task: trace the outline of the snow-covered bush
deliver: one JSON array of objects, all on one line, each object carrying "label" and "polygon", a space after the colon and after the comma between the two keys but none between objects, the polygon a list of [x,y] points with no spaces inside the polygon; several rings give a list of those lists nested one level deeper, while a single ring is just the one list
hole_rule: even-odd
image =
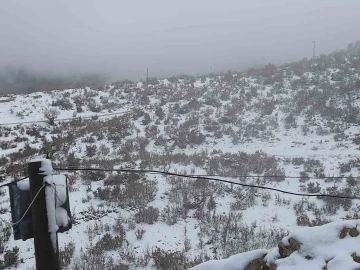
[{"label": "snow-covered bush", "polygon": [[4,223],[0,223],[0,254],[4,253],[6,245],[11,235],[11,227],[9,226],[5,226]]},{"label": "snow-covered bush", "polygon": [[141,240],[146,232],[147,231],[141,228],[139,228],[135,231],[135,235],[137,239],[137,240]]},{"label": "snow-covered bush", "polygon": [[122,234],[118,234],[114,236],[108,233],[107,233],[103,235],[95,245],[94,248],[98,254],[99,253],[106,251],[119,249],[122,245],[124,240],[124,235]]},{"label": "snow-covered bush", "polygon": [[168,205],[162,210],[161,215],[161,221],[162,221],[168,225],[173,225],[175,224],[182,218],[184,210],[185,209],[181,207],[171,206]]},{"label": "snow-covered bush", "polygon": [[4,269],[11,268],[15,267],[16,268],[20,262],[19,259],[19,248],[17,247],[13,247],[12,250],[9,250],[5,251],[4,258],[3,260],[0,260],[0,269]]},{"label": "snow-covered bush", "polygon": [[62,110],[72,110],[73,108],[73,106],[69,98],[63,97],[60,99],[55,100],[52,102],[52,106],[57,107],[58,107]]},{"label": "snow-covered bush", "polygon": [[44,117],[48,120],[50,125],[54,125],[54,122],[57,117],[58,116],[60,112],[58,110],[51,108],[50,109],[46,109],[44,112]]},{"label": "snow-covered bush", "polygon": [[106,173],[102,171],[95,171],[89,170],[87,171],[83,171],[82,174],[82,179],[86,182],[99,181],[105,179],[106,175]]},{"label": "snow-covered bush", "polygon": [[186,269],[189,267],[188,260],[185,254],[181,252],[177,251],[169,251],[158,249],[157,249],[152,252],[152,257],[154,261],[155,265],[159,270],[180,269]]},{"label": "snow-covered bush", "polygon": [[68,267],[72,260],[74,254],[75,248],[75,244],[72,242],[70,242],[66,244],[64,248],[60,250],[60,256],[61,266],[65,268]]},{"label": "snow-covered bush", "polygon": [[97,146],[94,144],[92,145],[87,145],[86,148],[86,156],[88,157],[92,157],[96,155],[97,150]]},{"label": "snow-covered bush", "polygon": [[153,224],[158,221],[159,213],[159,209],[151,206],[147,208],[140,208],[135,214],[135,221],[138,223],[142,223]]},{"label": "snow-covered bush", "polygon": [[315,182],[311,182],[307,184],[307,192],[310,193],[320,193],[321,189],[320,183],[319,182],[313,183]]}]

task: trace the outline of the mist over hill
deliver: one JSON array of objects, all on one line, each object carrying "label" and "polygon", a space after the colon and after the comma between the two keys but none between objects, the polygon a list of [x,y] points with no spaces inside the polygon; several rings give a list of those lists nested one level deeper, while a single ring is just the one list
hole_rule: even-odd
[{"label": "mist over hill", "polygon": [[25,68],[10,66],[4,66],[0,71],[0,95],[9,94],[27,94],[41,91],[58,90],[87,86],[97,87],[105,82],[109,81],[109,77],[101,74],[81,74],[69,76],[70,75],[58,75],[38,72]]}]

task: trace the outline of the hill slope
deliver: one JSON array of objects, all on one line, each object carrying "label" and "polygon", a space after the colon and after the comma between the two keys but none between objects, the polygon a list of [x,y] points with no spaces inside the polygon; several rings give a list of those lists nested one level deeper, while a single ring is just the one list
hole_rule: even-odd
[{"label": "hill slope", "polygon": [[[274,187],[289,191],[353,196],[359,193],[358,130],[360,108],[358,94],[360,83],[360,43],[356,43],[343,50],[311,60],[305,60],[276,67],[271,65],[245,72],[233,72],[196,78],[187,76],[162,80],[151,79],[148,84],[125,81],[92,89],[90,87],[24,95],[10,95],[1,97],[0,116],[2,120],[0,128],[0,169],[4,171],[4,179],[10,181],[26,174],[26,163],[30,158],[43,157],[45,153],[52,152],[54,167],[134,168],[163,170],[188,174],[215,175],[220,178],[244,183]],[[61,249],[65,250],[64,264],[70,269],[185,269],[209,259],[219,259],[255,249],[269,249],[296,227],[321,225],[336,220],[358,218],[359,201],[335,198],[299,197],[251,188],[244,188],[218,182],[152,174],[83,171],[67,173],[70,185],[70,201],[75,220],[72,231],[59,235]],[[4,222],[1,244],[3,248],[3,263],[10,266],[22,259],[17,269],[27,269],[34,264],[32,241],[14,242]],[[5,220],[10,220],[8,193],[1,193],[0,217]],[[12,249],[19,246],[20,253]],[[11,255],[15,260],[5,259]]]}]

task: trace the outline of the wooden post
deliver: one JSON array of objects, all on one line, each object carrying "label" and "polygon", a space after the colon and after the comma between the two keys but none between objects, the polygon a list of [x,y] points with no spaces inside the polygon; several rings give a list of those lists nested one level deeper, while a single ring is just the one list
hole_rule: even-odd
[{"label": "wooden post", "polygon": [[33,199],[39,191],[42,188],[32,205],[32,215],[33,229],[35,253],[36,265],[36,270],[61,270],[60,264],[57,234],[56,237],[56,243],[55,248],[51,240],[48,223],[48,216],[46,204],[45,188],[43,188],[43,180],[46,175],[40,174],[44,171],[41,171],[42,164],[41,160],[28,163],[28,167],[31,199]]},{"label": "wooden post", "polygon": [[315,59],[315,47],[316,41],[313,41],[313,59]]}]

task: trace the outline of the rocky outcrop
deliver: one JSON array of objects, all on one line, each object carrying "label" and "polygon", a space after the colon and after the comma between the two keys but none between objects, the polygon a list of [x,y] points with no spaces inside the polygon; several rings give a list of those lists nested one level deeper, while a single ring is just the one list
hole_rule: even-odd
[{"label": "rocky outcrop", "polygon": [[298,250],[300,249],[300,245],[298,241],[292,238],[291,238],[287,241],[289,241],[289,245],[286,245],[281,242],[279,243],[278,248],[279,253],[281,258],[284,258],[290,256],[293,252]]},{"label": "rocky outcrop", "polygon": [[267,270],[263,267],[267,265],[266,264],[264,260],[265,255],[252,261],[247,265],[245,266],[244,270],[257,270],[261,269],[262,270]]},{"label": "rocky outcrop", "polygon": [[[352,221],[336,222],[321,226],[309,228],[301,228],[295,233],[285,238],[279,243],[277,248],[270,250],[266,255],[266,252],[251,253],[252,257],[241,255],[239,263],[231,262],[231,269],[238,270],[289,270],[294,267],[293,262],[301,262],[303,269],[313,269],[334,270],[343,269],[360,270],[360,241],[359,237],[360,220],[354,220]],[[215,268],[218,269],[230,269],[228,263],[225,268]],[[227,260],[219,260],[217,266],[221,265],[221,261]],[[320,263],[323,258],[323,264]],[[209,268],[200,268],[203,269],[211,269]]]},{"label": "rocky outcrop", "polygon": [[[275,270],[277,269],[277,265],[273,263],[268,263],[265,258],[265,256],[256,259],[250,262],[244,269],[245,270]],[[291,255],[294,251],[298,251],[300,248],[300,243],[296,240],[292,238],[288,239],[289,245],[286,245],[282,242],[279,243],[278,247],[278,251],[280,255],[281,258],[285,258]]]},{"label": "rocky outcrop", "polygon": [[340,233],[339,238],[341,239],[345,238],[348,234],[349,235],[352,237],[356,237],[360,234],[359,233],[356,227],[352,227],[354,228],[343,228]]}]

